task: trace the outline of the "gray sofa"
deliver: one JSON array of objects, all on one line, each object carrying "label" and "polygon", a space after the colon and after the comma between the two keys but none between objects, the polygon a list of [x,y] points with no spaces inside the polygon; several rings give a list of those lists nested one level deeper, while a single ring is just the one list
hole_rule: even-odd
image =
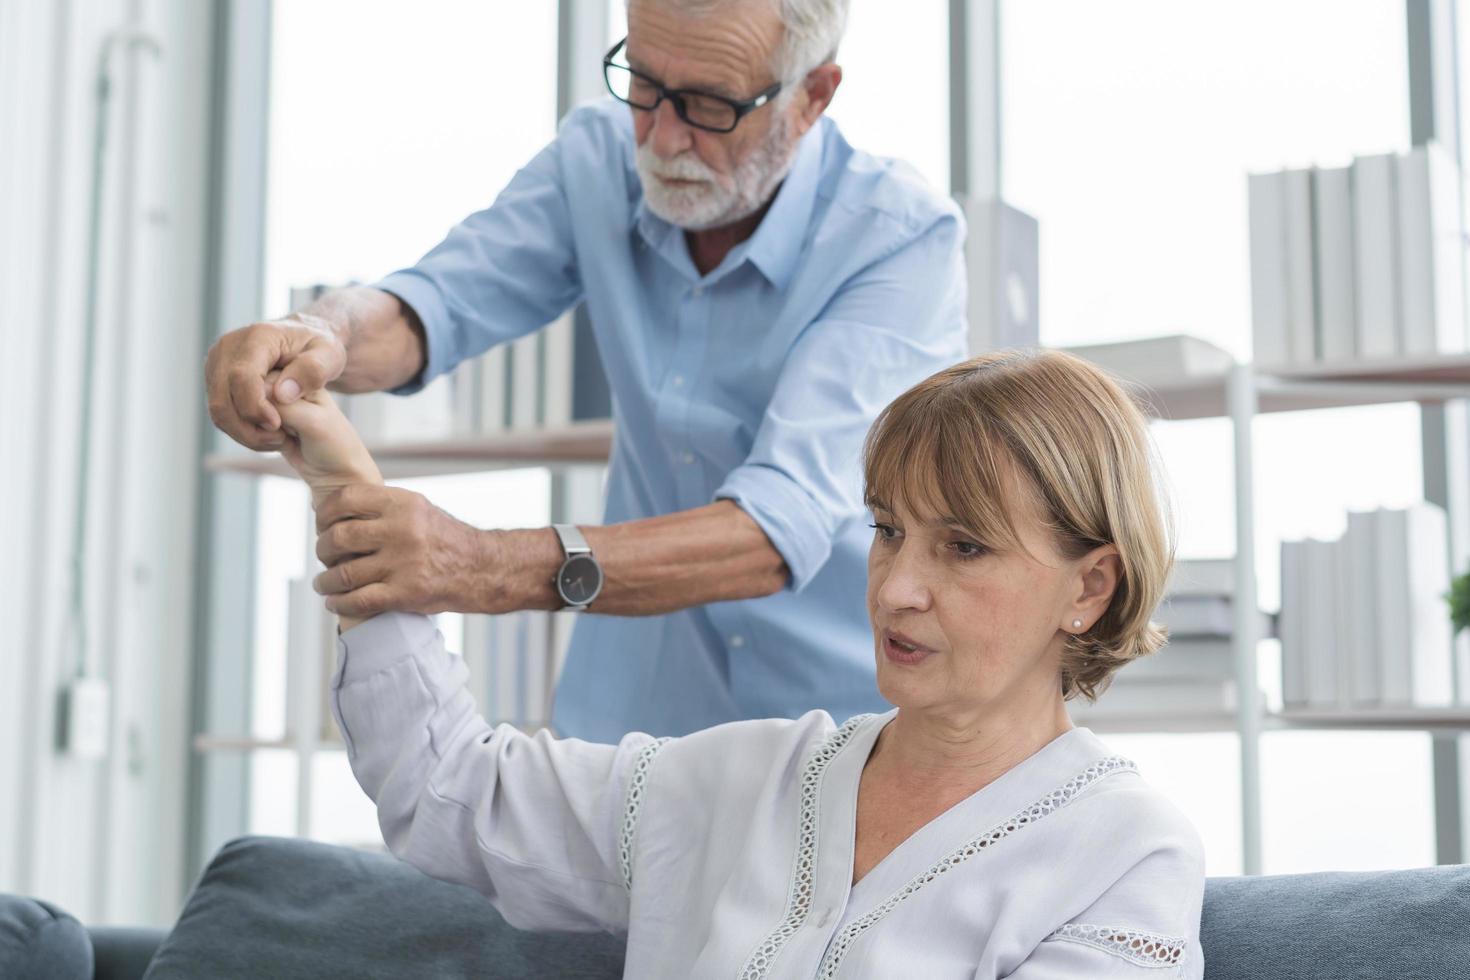
[{"label": "gray sofa", "polygon": [[[430,879],[389,857],[297,840],[255,837],[231,842],[212,860],[172,931],[87,929],[67,914],[35,900],[0,895],[0,976],[9,980],[88,978],[103,980],[174,980],[178,978],[392,978],[417,977],[562,978],[604,980],[621,977],[621,944],[609,935],[523,933],[509,928],[480,896],[466,889]],[[1208,882],[1202,930],[1207,980],[1380,980],[1461,980],[1470,976],[1470,865],[1403,871],[1212,879]]]}]

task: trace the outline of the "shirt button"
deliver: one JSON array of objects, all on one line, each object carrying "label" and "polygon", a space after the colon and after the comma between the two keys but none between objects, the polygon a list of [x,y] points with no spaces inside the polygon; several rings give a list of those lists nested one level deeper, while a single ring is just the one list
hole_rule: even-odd
[{"label": "shirt button", "polygon": [[681,375],[676,375],[672,378],[672,382],[675,387],[683,387],[685,378]]},{"label": "shirt button", "polygon": [[700,285],[696,285],[692,288],[691,293],[692,297],[697,298],[701,297],[703,292],[703,287]]},{"label": "shirt button", "polygon": [[735,648],[743,647],[745,640],[742,635],[737,634],[730,637],[730,645]]},{"label": "shirt button", "polygon": [[693,464],[695,461],[695,457],[693,453],[685,452],[682,457],[682,461],[686,464]]}]

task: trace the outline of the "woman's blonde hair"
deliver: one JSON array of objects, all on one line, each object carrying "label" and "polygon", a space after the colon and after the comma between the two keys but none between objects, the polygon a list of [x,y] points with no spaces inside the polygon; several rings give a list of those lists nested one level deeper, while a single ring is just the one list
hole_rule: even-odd
[{"label": "woman's blonde hair", "polygon": [[869,505],[931,510],[956,520],[988,547],[1023,547],[1014,521],[1016,484],[1036,498],[1061,555],[1072,561],[1103,545],[1113,544],[1120,554],[1121,576],[1105,614],[1084,633],[1071,636],[1062,655],[1062,696],[1095,699],[1118,668],[1163,646],[1168,634],[1150,619],[1162,597],[1173,561],[1174,537],[1169,509],[1156,480],[1158,464],[1145,417],[1133,399],[1102,369],[1059,351],[1019,349],[986,354],[945,369],[910,388],[882,411],[868,434],[864,452],[865,495]]}]

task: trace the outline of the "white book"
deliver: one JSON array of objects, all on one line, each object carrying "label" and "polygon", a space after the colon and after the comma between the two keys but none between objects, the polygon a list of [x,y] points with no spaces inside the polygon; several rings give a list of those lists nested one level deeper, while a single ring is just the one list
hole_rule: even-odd
[{"label": "white book", "polygon": [[1229,637],[1234,631],[1234,618],[1233,602],[1228,595],[1203,596],[1189,595],[1168,595],[1155,612],[1153,618],[1168,628],[1171,646],[1184,637]]},{"label": "white book", "polygon": [[1211,377],[1223,375],[1234,366],[1235,359],[1229,352],[1203,339],[1186,335],[1169,335],[1125,342],[1067,347],[1065,351],[1090,362],[1119,378],[1152,386],[1192,377]]},{"label": "white book", "polygon": [[1349,512],[1347,522],[1347,529],[1342,541],[1343,600],[1344,604],[1341,633],[1347,685],[1347,701],[1350,705],[1365,706],[1378,704],[1382,699],[1379,676],[1379,643],[1376,616],[1378,602],[1375,512]]},{"label": "white book", "polygon": [[517,722],[516,711],[520,684],[518,673],[518,613],[492,616],[490,628],[490,669],[488,679],[488,695],[484,707],[484,715],[493,724]]},{"label": "white book", "polygon": [[1285,214],[1285,175],[1279,172],[1250,175],[1248,179],[1251,300],[1253,331],[1253,359],[1256,364],[1267,367],[1284,365],[1289,362]]},{"label": "white book", "polygon": [[1353,209],[1354,272],[1356,308],[1356,351],[1358,357],[1368,359],[1393,357],[1401,347],[1399,321],[1400,314],[1398,256],[1398,211],[1396,181],[1396,158],[1392,153],[1355,158],[1351,170]]},{"label": "white book", "polygon": [[1234,680],[1236,674],[1232,640],[1228,637],[1172,640],[1156,653],[1129,663],[1118,672],[1116,684],[1131,684],[1139,682],[1220,682]]},{"label": "white book", "polygon": [[1079,698],[1067,703],[1074,722],[1085,725],[1091,719],[1105,720],[1112,717],[1184,716],[1235,711],[1237,706],[1236,686],[1233,680],[1200,683],[1167,681],[1126,683],[1120,676],[1092,705]]},{"label": "white book", "polygon": [[1282,541],[1280,554],[1281,562],[1280,580],[1281,602],[1278,630],[1280,635],[1283,703],[1288,708],[1307,706],[1307,667],[1306,652],[1303,647],[1305,606],[1304,585],[1305,542]]},{"label": "white book", "polygon": [[488,349],[475,363],[479,378],[478,392],[480,401],[477,418],[477,431],[482,434],[496,434],[507,428],[508,416],[508,386],[507,381],[508,359],[508,345],[501,344]]},{"label": "white book", "polygon": [[555,693],[566,659],[572,634],[581,615],[575,612],[556,612],[551,615],[551,627],[550,654],[551,658],[550,677],[552,689],[548,704],[547,721],[549,725],[551,717],[551,709],[554,704]]},{"label": "white book", "polygon": [[1337,630],[1338,616],[1338,550],[1336,542],[1310,539],[1304,542],[1304,646],[1306,657],[1307,702],[1310,706],[1321,708],[1339,706],[1339,651]]},{"label": "white book", "polygon": [[315,592],[312,583],[313,573],[288,581],[286,668],[286,731],[289,738],[305,737],[311,742],[336,741],[338,736],[331,716],[327,698],[331,676],[335,673],[336,642],[336,620],[326,611],[323,597]]},{"label": "white book", "polygon": [[547,327],[544,332],[544,350],[542,384],[542,424],[548,427],[560,427],[571,423],[573,415],[574,359],[575,333],[574,311],[569,310]]},{"label": "white book", "polygon": [[461,363],[453,372],[450,379],[452,410],[452,431],[455,436],[471,435],[478,431],[479,392],[478,388],[480,376],[476,361],[467,361]]},{"label": "white book", "polygon": [[[1235,613],[1233,600],[1227,596],[1168,596],[1155,612],[1153,619],[1167,627],[1171,645],[1202,640],[1227,639],[1235,633]],[[1271,616],[1257,609],[1255,625],[1257,640],[1275,636],[1275,625]]]},{"label": "white book", "polygon": [[1166,592],[1169,597],[1198,596],[1202,597],[1233,596],[1235,589],[1235,560],[1231,558],[1199,559],[1176,560],[1166,585]]},{"label": "white book", "polygon": [[509,394],[507,427],[516,430],[535,429],[539,424],[538,409],[540,400],[542,337],[539,331],[520,338],[512,342],[508,353],[510,365],[508,374]]},{"label": "white book", "polygon": [[1316,316],[1313,238],[1314,230],[1311,169],[1285,170],[1285,234],[1287,317],[1287,346],[1290,363],[1307,365],[1316,359]]},{"label": "white book", "polygon": [[1384,510],[1377,513],[1378,606],[1381,682],[1385,704],[1437,707],[1448,705],[1452,699],[1452,640],[1448,608],[1443,598],[1449,587],[1446,520],[1442,508],[1423,502],[1405,510]]},{"label": "white book", "polygon": [[391,396],[384,393],[361,393],[357,394],[339,396],[342,409],[364,443],[371,449],[385,443],[384,434],[386,430],[385,412]]},{"label": "white book", "polygon": [[1317,169],[1314,174],[1315,261],[1317,302],[1317,350],[1319,359],[1325,361],[1345,361],[1356,356],[1356,320],[1354,286],[1351,171],[1345,168]]},{"label": "white book", "polygon": [[469,673],[469,688],[480,710],[487,714],[491,699],[491,687],[489,681],[493,671],[491,648],[492,618],[477,614],[465,614],[462,621],[462,638],[460,654]]},{"label": "white book", "polygon": [[1438,143],[1419,145],[1398,159],[1397,178],[1401,352],[1412,355],[1461,352],[1465,349],[1464,303],[1462,278],[1464,253],[1460,237],[1458,179],[1455,163]]},{"label": "white book", "polygon": [[550,724],[550,709],[553,691],[555,650],[553,645],[552,614],[544,611],[531,611],[529,615],[528,642],[524,680],[525,690],[525,723],[534,726],[545,726]]}]

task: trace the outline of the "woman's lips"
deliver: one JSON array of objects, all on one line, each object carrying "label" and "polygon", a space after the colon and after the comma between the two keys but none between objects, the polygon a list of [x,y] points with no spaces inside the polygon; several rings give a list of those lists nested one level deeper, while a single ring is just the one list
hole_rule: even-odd
[{"label": "woman's lips", "polygon": [[902,635],[889,631],[885,631],[882,640],[883,649],[886,657],[892,662],[901,665],[914,665],[927,658],[933,651],[917,644]]}]

